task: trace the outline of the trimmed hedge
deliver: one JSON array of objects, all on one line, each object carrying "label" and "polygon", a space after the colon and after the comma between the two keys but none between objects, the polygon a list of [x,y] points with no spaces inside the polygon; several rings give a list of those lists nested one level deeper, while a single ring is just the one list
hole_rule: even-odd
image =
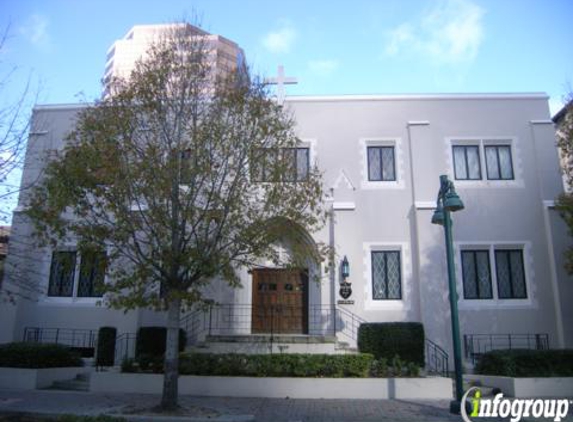
[{"label": "trimmed hedge", "polygon": [[421,323],[409,322],[397,322],[393,323],[364,323],[360,325],[358,333],[358,348],[361,353],[370,353],[377,359],[385,359],[389,361],[398,355],[402,361],[411,362],[422,367],[424,366],[424,347],[425,341],[423,325]]},{"label": "trimmed hedge", "polygon": [[[149,326],[139,328],[136,343],[136,357],[143,355],[158,357],[165,355],[167,330],[165,327]],[[179,333],[179,351],[181,352],[184,350],[186,342],[186,336],[184,330],[180,328]]]},{"label": "trimmed hedge", "polygon": [[0,345],[0,367],[39,368],[66,367],[74,367],[83,366],[83,362],[78,353],[63,345],[55,344],[48,344],[25,342],[19,343],[11,343]]},{"label": "trimmed hedge", "polygon": [[100,327],[98,334],[97,352],[96,359],[96,366],[113,366],[114,364],[115,346],[117,331],[116,327]]},{"label": "trimmed hedge", "polygon": [[538,350],[514,349],[512,350],[496,350],[485,353],[480,357],[475,369],[475,373],[486,375],[494,375],[514,377],[573,377],[573,350]]},{"label": "trimmed hedge", "polygon": [[256,355],[234,354],[213,354],[192,353],[180,355],[180,375],[234,376],[261,377],[329,377],[333,378],[352,377],[368,377],[373,361],[373,356],[369,354],[343,355],[309,354],[290,354]]}]

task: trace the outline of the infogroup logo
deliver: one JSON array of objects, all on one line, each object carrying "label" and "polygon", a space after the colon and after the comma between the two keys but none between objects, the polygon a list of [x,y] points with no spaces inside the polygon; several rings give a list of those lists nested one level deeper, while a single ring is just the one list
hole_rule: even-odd
[{"label": "infogroup logo", "polygon": [[[478,420],[473,418],[492,417],[498,417],[505,418],[509,417],[511,422],[518,422],[524,417],[542,418],[547,419],[552,418],[554,422],[558,422],[568,415],[570,400],[566,399],[510,399],[504,398],[502,393],[497,394],[493,399],[486,399],[481,397],[481,391],[476,387],[472,387],[466,391],[462,398],[461,415],[465,422],[470,422]],[[471,412],[469,416],[464,405],[468,400],[468,396],[471,403]]]}]

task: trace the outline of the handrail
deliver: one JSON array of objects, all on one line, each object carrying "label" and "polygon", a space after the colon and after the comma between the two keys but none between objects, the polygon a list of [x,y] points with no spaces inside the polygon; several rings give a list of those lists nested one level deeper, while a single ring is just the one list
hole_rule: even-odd
[{"label": "handrail", "polygon": [[429,373],[434,373],[439,374],[446,377],[449,376],[449,356],[445,350],[434,342],[426,338],[425,341],[425,358],[426,368]]},{"label": "handrail", "polygon": [[78,348],[95,348],[97,341],[97,330],[89,329],[52,328],[50,327],[24,327],[23,342],[50,343],[60,344]]},{"label": "handrail", "polygon": [[549,335],[546,333],[528,333],[526,334],[464,334],[463,338],[464,340],[465,357],[470,360],[475,364],[481,355],[492,350],[509,349],[520,349],[541,350],[549,348]]}]

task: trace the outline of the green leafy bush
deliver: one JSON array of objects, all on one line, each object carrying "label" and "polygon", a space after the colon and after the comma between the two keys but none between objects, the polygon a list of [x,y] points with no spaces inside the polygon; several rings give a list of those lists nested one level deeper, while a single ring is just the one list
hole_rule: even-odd
[{"label": "green leafy bush", "polygon": [[96,361],[96,366],[114,366],[115,346],[117,330],[115,327],[101,327],[98,333],[98,337]]},{"label": "green leafy bush", "polygon": [[368,377],[373,359],[372,355],[366,354],[346,355],[300,354],[247,355],[241,354],[211,354],[193,353],[191,354],[182,354],[180,358],[180,373],[188,375],[233,376],[268,377],[330,377],[334,378],[349,377]]},{"label": "green leafy bush", "polygon": [[[163,327],[148,326],[150,327],[141,327],[138,331],[136,343],[136,356],[144,355],[157,356],[163,356],[165,353],[167,328]],[[186,338],[184,330],[180,329],[179,332],[179,351],[181,352],[184,350],[186,342]]]},{"label": "green leafy bush", "polygon": [[358,336],[358,348],[361,353],[370,353],[377,359],[385,358],[388,362],[393,359],[397,354],[402,361],[414,363],[418,366],[424,366],[424,345],[425,341],[423,325],[421,323],[407,322],[397,322],[395,323],[364,323],[360,325]]},{"label": "green leafy bush", "polygon": [[89,416],[87,415],[61,415],[57,417],[56,422],[127,422],[126,418],[106,415]]},{"label": "green leafy bush", "polygon": [[512,350],[496,350],[485,353],[480,358],[475,368],[476,374],[482,374],[515,377],[569,377],[573,376],[573,350],[537,350],[516,349]]},{"label": "green leafy bush", "polygon": [[82,366],[83,363],[79,355],[68,347],[56,344],[46,344],[38,343],[25,342],[21,343],[11,343],[0,345],[0,367],[40,368],[63,367],[71,367]]}]

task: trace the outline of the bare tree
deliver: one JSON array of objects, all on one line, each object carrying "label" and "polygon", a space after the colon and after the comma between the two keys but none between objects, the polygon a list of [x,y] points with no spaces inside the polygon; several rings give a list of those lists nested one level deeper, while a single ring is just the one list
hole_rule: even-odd
[{"label": "bare tree", "polygon": [[[29,110],[35,97],[31,95],[30,79],[29,78],[15,100],[0,104],[0,221],[5,222],[9,220],[11,212],[9,200],[19,192],[20,186],[10,183],[9,177],[16,169],[21,167],[24,156],[30,115]],[[16,71],[16,67],[5,66],[1,59],[6,46],[9,32],[8,26],[0,37],[0,98],[6,99],[7,88]]]},{"label": "bare tree", "polygon": [[[56,244],[63,238],[76,238],[80,250],[97,248],[107,251],[107,266],[112,282],[105,286],[105,303],[114,308],[129,309],[148,307],[167,311],[167,334],[162,409],[172,409],[177,406],[178,334],[182,309],[203,301],[202,290],[216,276],[222,277],[232,286],[239,286],[238,269],[255,266],[262,259],[280,262],[281,256],[273,245],[287,241],[294,251],[286,265],[296,265],[308,257],[309,249],[301,239],[305,232],[313,233],[325,224],[321,175],[316,168],[297,167],[294,123],[281,106],[269,98],[266,87],[244,69],[220,72],[213,65],[205,38],[197,35],[190,25],[182,24],[150,48],[146,59],[138,63],[129,80],[113,80],[112,95],[82,112],[64,150],[48,165],[44,180],[32,190],[29,214],[42,241]],[[319,260],[325,256],[326,250],[312,251]]]}]

